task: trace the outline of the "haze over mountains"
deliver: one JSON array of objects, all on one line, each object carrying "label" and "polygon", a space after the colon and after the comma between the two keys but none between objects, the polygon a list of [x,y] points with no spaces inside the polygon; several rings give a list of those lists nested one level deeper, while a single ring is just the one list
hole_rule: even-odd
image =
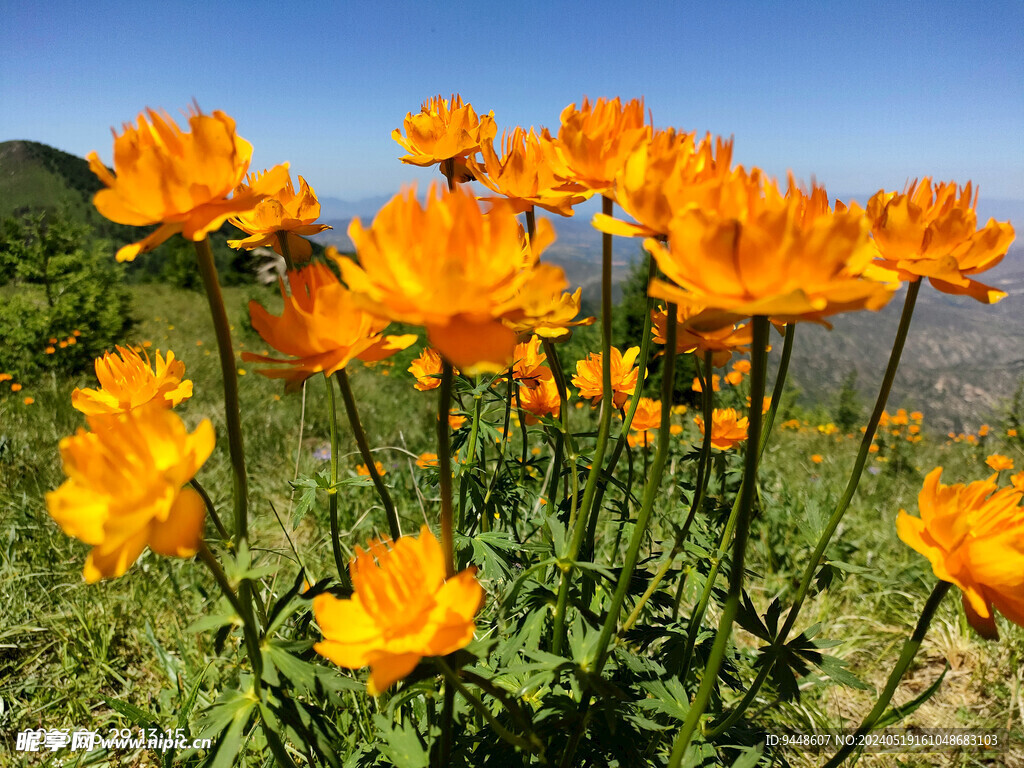
[{"label": "haze over mountains", "polygon": [[[922,409],[929,427],[943,430],[975,429],[1009,401],[1024,375],[1024,245],[1019,238],[1002,263],[980,279],[1009,293],[1007,299],[988,307],[968,298],[943,295],[928,285],[923,285],[890,403]],[[852,369],[857,371],[862,402],[873,403],[897,326],[905,292],[901,292],[879,313],[859,312],[836,317],[833,331],[807,323],[798,328],[790,379],[802,392],[806,402],[829,401]],[[120,240],[122,227],[103,221],[88,202],[99,186],[84,160],[36,142],[0,142],[0,218],[23,211],[64,207],[70,214],[99,229],[107,237]],[[571,285],[582,285],[588,305],[595,306],[599,287],[600,235],[589,223],[599,204],[591,201],[580,206],[573,218],[551,217],[558,237],[543,257],[564,267]],[[351,201],[321,197],[322,221],[335,228],[313,238],[320,243],[351,250],[346,231],[351,218],[358,217],[368,224],[390,195]],[[979,205],[979,220],[1010,220],[1020,234],[1024,227],[1024,202],[982,199]],[[614,277],[619,283],[643,254],[640,241],[615,238]],[[839,199],[865,201],[868,195],[839,195]]]}]

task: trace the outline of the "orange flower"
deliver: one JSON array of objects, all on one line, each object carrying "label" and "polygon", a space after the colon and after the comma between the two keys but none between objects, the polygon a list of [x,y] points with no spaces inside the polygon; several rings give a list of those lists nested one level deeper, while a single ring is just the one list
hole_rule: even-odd
[{"label": "orange flower", "polygon": [[90,432],[80,429],[76,435],[60,440],[60,450],[67,481],[56,490],[45,495],[49,512],[66,534],[93,546],[82,571],[87,582],[120,576],[134,563],[147,545],[156,553],[168,556],[192,557],[201,544],[205,507],[200,495],[191,488],[184,488],[213,451],[215,434],[211,422],[205,419],[191,435],[174,412],[155,403],[129,412],[88,416]]},{"label": "orange flower", "polygon": [[417,467],[425,469],[426,468],[438,466],[438,456],[434,453],[426,452],[421,454],[420,454],[416,462]]},{"label": "orange flower", "polygon": [[868,238],[867,226],[859,211],[844,210],[815,215],[807,199],[796,190],[783,197],[775,183],[757,172],[733,174],[718,206],[709,210],[688,208],[672,220],[668,246],[651,237],[643,242],[671,282],[653,280],[648,294],[685,306],[697,306],[719,311],[724,321],[760,314],[781,322],[809,320],[825,323],[823,318],[844,311],[882,308],[892,296],[893,289],[863,277],[870,268],[874,253]]},{"label": "orange flower", "polygon": [[751,364],[750,360],[742,359],[735,362],[731,367],[733,370],[742,374],[748,374],[751,370]]},{"label": "orange flower", "polygon": [[404,121],[406,136],[402,136],[401,129],[393,129],[391,137],[409,153],[400,158],[401,162],[421,167],[428,167],[440,162],[442,172],[448,175],[444,161],[451,160],[455,180],[461,182],[472,180],[474,176],[466,167],[465,159],[481,150],[481,145],[492,141],[496,135],[497,129],[492,112],[479,118],[471,105],[463,104],[461,96],[456,94],[448,101],[439,95],[424,103],[419,114],[408,113]]},{"label": "orange flower", "polygon": [[280,359],[247,352],[242,354],[242,360],[285,364],[286,369],[262,369],[257,372],[268,377],[285,379],[290,389],[319,371],[329,376],[344,368],[355,358],[367,362],[382,360],[416,342],[416,335],[382,336],[388,323],[360,309],[353,297],[327,265],[317,262],[289,272],[290,296],[280,280],[280,288],[284,304],[282,316],[272,315],[256,301],[250,301],[249,308],[253,327],[270,346],[293,359]]},{"label": "orange flower", "polygon": [[1024,470],[1023,470],[1016,473],[1010,477],[1011,484],[1016,491],[1024,492]]},{"label": "orange flower", "polygon": [[542,352],[540,339],[534,336],[525,342],[517,344],[514,351],[513,364],[511,370],[513,379],[520,382],[526,387],[530,389],[537,387],[544,378],[552,378],[553,374],[550,369],[543,365],[546,359],[546,354]]},{"label": "orange flower", "polygon": [[503,321],[506,326],[517,333],[532,333],[544,339],[559,340],[568,338],[571,327],[592,325],[595,320],[594,316],[575,320],[580,311],[582,288],[577,288],[574,293],[564,292],[560,294],[556,291],[547,294],[540,292],[524,297],[523,316],[519,319],[507,318]]},{"label": "orange flower", "polygon": [[28,396],[23,399],[23,404],[25,405],[29,405],[34,404],[35,400],[32,396]]},{"label": "orange flower", "polygon": [[[719,312],[707,311],[701,306],[677,306],[677,322],[676,349],[678,354],[695,353],[702,356],[707,352],[712,352],[712,366],[723,366],[731,357],[733,353],[747,353],[752,339],[752,329],[749,324],[736,324],[730,320],[724,320]],[[657,343],[665,345],[667,321],[667,312],[662,307],[651,311],[653,340]]]},{"label": "orange flower", "polygon": [[717,207],[723,183],[730,175],[733,142],[708,136],[695,148],[695,133],[677,133],[673,128],[656,132],[650,140],[642,142],[633,150],[616,176],[614,186],[614,198],[623,210],[639,223],[632,224],[599,213],[595,215],[593,223],[599,231],[622,236],[667,236],[672,218],[691,206],[708,209]]},{"label": "orange flower", "polygon": [[910,413],[910,419],[916,422],[919,422],[923,421],[923,413],[919,411],[915,411]]},{"label": "orange flower", "polygon": [[993,470],[997,472],[1005,470],[1012,470],[1014,467],[1014,463],[1012,459],[1004,455],[998,454],[992,454],[987,457],[985,463]]},{"label": "orange flower", "polygon": [[[558,156],[550,135],[538,136],[531,127],[528,133],[517,126],[510,135],[506,130],[502,137],[502,157],[498,157],[490,141],[482,142],[480,148],[484,161],[482,165],[471,156],[467,161],[468,169],[482,185],[507,199],[513,210],[518,213],[537,207],[566,217],[574,215],[572,206],[584,201],[587,196],[575,185],[565,183],[564,179],[568,173]],[[492,201],[498,198],[482,196],[483,200]]]},{"label": "orange flower", "polygon": [[475,577],[475,568],[469,568],[445,581],[442,548],[428,528],[424,525],[418,538],[406,536],[395,543],[371,541],[366,552],[359,547],[349,567],[355,592],[351,599],[339,599],[328,593],[318,595],[313,602],[314,615],[324,637],[313,649],[339,666],[351,669],[371,666],[368,692],[375,696],[410,673],[424,656],[444,656],[464,647],[472,641],[475,629],[474,617],[483,599],[483,591]]},{"label": "orange flower", "polygon": [[818,464],[822,463],[824,459],[821,455],[817,454],[813,454],[810,458],[813,463]]},{"label": "orange flower", "polygon": [[[637,346],[629,348],[623,355],[616,347],[611,347],[611,372],[612,400],[613,408],[620,409],[634,391],[638,378],[638,370],[634,365],[640,350]],[[602,400],[603,386],[603,368],[602,353],[592,353],[584,360],[578,361],[576,365],[576,373],[573,377],[572,384],[579,389],[581,397],[590,399],[595,406]]]},{"label": "orange flower", "polygon": [[16,392],[20,391],[23,387],[23,385],[19,383],[11,383],[10,388],[11,392]]},{"label": "orange flower", "polygon": [[632,448],[640,447],[646,449],[651,447],[654,443],[653,430],[643,430],[637,431],[633,430],[627,436],[627,445]]},{"label": "orange flower", "polygon": [[520,385],[518,395],[519,403],[526,413],[525,420],[528,425],[536,424],[539,417],[550,415],[555,418],[559,416],[561,402],[557,385],[549,370],[548,375],[537,380],[537,384],[533,387],[528,386],[525,382]]},{"label": "orange flower", "polygon": [[[303,177],[299,175],[300,191],[296,195],[290,176],[286,171],[285,183],[281,188],[270,194],[251,211],[234,216],[229,222],[251,236],[241,240],[229,240],[228,245],[232,248],[249,250],[259,247],[269,247],[282,256],[278,233],[285,233],[291,256],[297,260],[309,259],[312,252],[311,244],[304,238],[332,228],[326,225],[314,223],[320,215],[320,204],[315,194]],[[236,187],[234,194],[239,197],[250,193],[253,188],[260,186],[260,181],[267,171],[255,175],[249,174],[244,182]]]},{"label": "orange flower", "polygon": [[631,429],[639,431],[643,431],[657,428],[660,426],[662,407],[661,401],[646,397],[641,397],[638,402],[636,411],[631,424]]},{"label": "orange flower", "polygon": [[383,317],[425,327],[432,346],[466,373],[502,371],[512,359],[516,335],[502,321],[518,321],[529,315],[537,316],[540,305],[553,307],[566,284],[562,268],[538,263],[538,257],[554,236],[549,224],[541,219],[534,243],[524,245],[519,224],[510,210],[499,206],[485,216],[471,193],[463,190],[437,192],[432,185],[425,207],[417,201],[414,189],[398,195],[382,208],[368,230],[355,218],[347,231],[359,252],[359,264],[329,249],[327,254],[338,261],[345,281],[367,309]]},{"label": "orange flower", "polygon": [[926,476],[919,498],[920,517],[914,517],[900,509],[896,522],[898,536],[913,549],[927,557],[937,578],[954,584],[962,590],[964,607],[969,623],[985,638],[997,637],[993,608],[1015,623],[1024,626],[1024,511],[1019,505],[1022,493],[1014,488],[997,489],[993,479],[949,486],[940,484],[942,468],[938,466]]},{"label": "orange flower", "polygon": [[449,426],[452,431],[456,431],[462,427],[467,421],[467,417],[460,415],[450,413],[448,419]]},{"label": "orange flower", "polygon": [[442,359],[437,351],[426,346],[417,358],[413,360],[407,370],[413,374],[417,381],[413,387],[420,391],[428,391],[439,387],[441,382],[440,377],[442,370]]},{"label": "orange flower", "polygon": [[[366,464],[360,464],[357,468],[357,475],[362,476],[370,476],[370,471]],[[382,476],[387,473],[384,465],[379,461],[375,461],[374,466],[378,475]]]},{"label": "orange flower", "polygon": [[183,132],[169,116],[148,109],[138,117],[138,128],[126,123],[122,135],[115,134],[114,161],[116,177],[104,166],[95,151],[88,156],[90,168],[107,187],[94,196],[93,202],[101,214],[114,222],[134,226],[163,225],[141,241],[121,248],[117,254],[117,261],[132,261],[140,253],[149,251],[180,231],[187,239],[198,241],[221,226],[228,218],[250,210],[265,196],[284,186],[288,165],[276,166],[245,194],[228,197],[244,178],[252,155],[252,146],[235,134],[235,121],[220,110],[206,116],[195,108],[189,115],[190,132]]},{"label": "orange flower", "polygon": [[738,386],[742,383],[743,379],[743,374],[737,371],[730,371],[725,375],[726,382],[732,386]]},{"label": "orange flower", "polygon": [[46,355],[54,354],[56,351],[54,347],[52,346],[47,346],[44,351]]},{"label": "orange flower", "polygon": [[1007,293],[975,281],[970,277],[995,266],[1002,260],[1014,238],[1014,231],[1009,222],[999,223],[992,219],[981,229],[977,229],[977,193],[972,194],[972,183],[960,188],[952,182],[933,184],[927,176],[920,182],[910,182],[903,194],[880,191],[868,201],[867,214],[879,255],[879,265],[893,272],[899,280],[914,281],[927,276],[934,287],[944,293],[970,296],[983,303],[993,303],[1005,297]]},{"label": "orange flower", "polygon": [[[720,391],[720,376],[717,374],[712,374],[712,391],[716,392]],[[700,377],[695,377],[692,386],[692,391],[698,393],[702,393],[703,391]]]},{"label": "orange flower", "polygon": [[979,427],[977,435],[979,437],[985,437],[989,434],[990,428],[988,424],[984,424]]},{"label": "orange flower", "polygon": [[12,380],[13,376],[8,373],[0,373],[0,383]]},{"label": "orange flower", "polygon": [[106,352],[102,357],[95,360],[94,367],[101,389],[85,389],[77,388],[72,392],[71,401],[74,408],[88,415],[125,412],[154,401],[168,408],[176,406],[193,395],[193,383],[183,378],[185,371],[184,362],[175,359],[173,352],[168,351],[166,359],[157,350],[155,370],[147,355],[145,359],[132,349],[116,346],[117,354]]},{"label": "orange flower", "polygon": [[653,130],[644,121],[643,99],[635,99],[623,105],[618,97],[610,101],[600,97],[593,105],[586,97],[578,110],[575,103],[568,106],[561,113],[556,147],[568,173],[565,180],[573,182],[596,194],[607,194],[611,192],[616,175],[621,169],[630,153],[641,143],[650,139]]},{"label": "orange flower", "polygon": [[[740,418],[736,410],[731,408],[725,409],[714,409],[712,415],[711,446],[715,449],[723,451],[731,449],[739,443],[747,439],[748,421],[747,417]],[[705,430],[705,425],[702,417],[696,417],[694,420],[703,435]]]}]

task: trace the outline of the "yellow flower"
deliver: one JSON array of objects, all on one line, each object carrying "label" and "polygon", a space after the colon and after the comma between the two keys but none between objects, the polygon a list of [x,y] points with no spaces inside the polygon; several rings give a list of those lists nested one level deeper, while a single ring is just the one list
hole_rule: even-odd
[{"label": "yellow flower", "polygon": [[699,146],[695,146],[695,133],[677,133],[673,128],[656,132],[649,141],[642,142],[633,150],[616,176],[614,186],[614,198],[623,210],[638,223],[633,224],[597,213],[592,224],[600,231],[621,236],[667,236],[672,218],[691,206],[708,209],[717,207],[723,183],[730,176],[733,142],[706,136]]},{"label": "yellow flower", "polygon": [[540,384],[542,379],[551,378],[553,375],[550,369],[543,365],[546,359],[546,354],[541,351],[541,340],[534,336],[524,342],[517,344],[514,351],[511,371],[513,379],[520,382],[527,388],[531,389],[536,387]]},{"label": "yellow flower", "polygon": [[438,466],[438,456],[434,453],[426,452],[419,455],[416,462],[416,465],[421,468],[435,467]]},{"label": "yellow flower", "polygon": [[483,599],[483,591],[475,577],[475,568],[469,568],[445,581],[442,548],[428,528],[424,525],[418,538],[406,536],[393,544],[374,540],[365,551],[358,547],[349,567],[355,592],[351,599],[339,599],[328,593],[318,595],[313,602],[314,615],[324,637],[313,649],[339,666],[351,669],[371,666],[368,692],[375,696],[410,673],[424,656],[443,656],[465,647],[472,641],[475,628],[474,617]]},{"label": "yellow flower", "polygon": [[1004,455],[998,454],[992,454],[987,457],[985,463],[993,470],[997,472],[1005,470],[1012,470],[1014,467],[1014,463],[1012,459]]},{"label": "yellow flower", "polygon": [[135,562],[146,546],[161,555],[187,557],[194,555],[200,546],[206,506],[193,488],[185,488],[215,447],[213,425],[205,419],[191,435],[175,412],[156,404],[128,412],[89,416],[90,433],[82,429],[59,443],[64,470],[69,479],[56,490],[45,495],[49,512],[66,534],[93,546],[82,571],[87,582],[120,576]]},{"label": "yellow flower", "polygon": [[[677,323],[676,350],[678,354],[695,353],[702,357],[707,352],[712,352],[712,366],[724,366],[734,353],[747,353],[752,339],[752,329],[749,324],[737,324],[728,319],[723,319],[720,313],[714,311],[708,312],[703,306],[677,306]],[[661,307],[651,311],[653,340],[659,344],[665,345],[667,323],[667,311]]]},{"label": "yellow flower", "polygon": [[[518,213],[537,207],[566,217],[574,215],[572,206],[584,201],[588,195],[582,193],[582,189],[564,181],[567,172],[558,155],[550,135],[538,136],[531,127],[528,133],[517,126],[511,134],[504,132],[502,138],[502,157],[497,155],[490,141],[482,142],[480,149],[484,160],[483,165],[471,156],[467,161],[467,166],[478,182],[508,201],[514,211]],[[482,197],[483,200],[494,201],[494,197]]]},{"label": "yellow flower", "polygon": [[426,346],[417,358],[413,360],[407,370],[413,374],[417,381],[413,387],[420,391],[428,391],[439,387],[441,382],[439,377],[442,372],[442,359],[437,351]]},{"label": "yellow flower", "polygon": [[520,227],[512,211],[499,205],[485,216],[471,193],[460,189],[439,192],[432,186],[425,206],[421,206],[412,190],[399,194],[383,207],[368,230],[355,218],[347,231],[359,254],[359,264],[329,248],[328,255],[338,260],[344,279],[367,309],[383,317],[425,327],[432,346],[466,373],[499,372],[510,363],[517,338],[503,321],[520,321],[529,314],[535,316],[542,305],[554,305],[566,282],[562,268],[537,262],[541,252],[555,237],[546,220],[540,220],[534,243],[524,245]]},{"label": "yellow flower", "polygon": [[1021,492],[1013,488],[998,489],[993,479],[949,486],[940,483],[942,468],[937,467],[927,475],[918,498],[920,517],[914,517],[900,509],[895,525],[900,539],[929,560],[937,578],[954,584],[962,590],[964,607],[969,622],[983,637],[997,637],[993,608],[1015,623],[1024,626],[1024,511],[1020,506]]},{"label": "yellow flower", "polygon": [[983,303],[993,303],[1005,297],[1007,293],[975,281],[970,277],[995,266],[1001,261],[1014,238],[1014,231],[1009,222],[999,223],[992,219],[981,229],[977,229],[976,192],[972,195],[971,182],[959,189],[953,182],[934,184],[927,178],[910,183],[903,194],[878,191],[867,204],[867,214],[879,255],[879,266],[893,272],[899,280],[914,281],[927,276],[935,288],[944,293],[970,296]]},{"label": "yellow flower", "polygon": [[287,293],[282,280],[280,286],[284,307],[281,316],[272,315],[256,301],[250,301],[249,308],[253,327],[270,346],[293,359],[281,359],[245,352],[241,358],[247,362],[281,363],[289,367],[283,369],[259,369],[259,373],[268,377],[285,379],[288,387],[295,387],[314,373],[324,372],[327,377],[344,368],[354,359],[370,362],[384,359],[416,342],[416,335],[387,336],[381,335],[388,323],[361,309],[350,293],[326,264],[317,262],[287,273],[292,292]]},{"label": "yellow flower", "polygon": [[[270,194],[251,211],[230,218],[230,223],[251,236],[241,240],[229,240],[228,245],[233,248],[251,250],[258,247],[269,247],[279,254],[283,254],[277,233],[285,233],[291,255],[296,261],[310,258],[312,251],[311,244],[304,238],[332,228],[326,225],[314,223],[320,215],[320,204],[315,194],[303,177],[299,175],[300,191],[296,194],[289,174],[287,173],[284,186]],[[249,174],[244,182],[235,188],[235,197],[244,196],[260,184],[260,180],[268,172],[264,171],[256,176]]]},{"label": "yellow flower", "polygon": [[607,194],[611,192],[615,178],[630,154],[640,143],[649,140],[653,130],[644,121],[645,117],[642,99],[635,99],[623,105],[618,97],[610,101],[601,97],[593,104],[585,97],[579,109],[572,103],[562,111],[556,146],[567,171],[566,179],[596,194]]},{"label": "yellow flower", "polygon": [[116,346],[117,354],[106,352],[102,357],[95,360],[94,367],[101,389],[85,389],[77,388],[72,392],[71,399],[73,407],[87,415],[125,412],[154,401],[169,408],[176,406],[193,395],[193,382],[182,378],[186,372],[184,363],[174,358],[173,352],[168,351],[166,359],[157,350],[155,369],[148,357],[144,359],[133,349]]},{"label": "yellow flower", "polygon": [[639,431],[643,431],[657,428],[660,426],[662,407],[661,401],[646,397],[641,397],[638,402],[636,411],[631,424],[631,429]]},{"label": "yellow flower", "polygon": [[393,129],[391,137],[409,153],[400,158],[401,162],[421,167],[428,167],[440,162],[442,173],[449,174],[444,161],[450,160],[455,181],[465,182],[475,178],[466,166],[465,159],[481,150],[481,145],[492,141],[496,135],[497,129],[492,112],[479,118],[471,105],[463,104],[461,96],[456,94],[449,101],[439,95],[424,103],[419,114],[408,113],[404,121],[406,136],[402,136],[402,129]]},{"label": "yellow flower", "polygon": [[[726,409],[714,409],[712,415],[711,446],[715,449],[723,451],[731,449],[737,444],[746,440],[748,436],[748,417],[740,418],[736,410],[731,408]],[[705,429],[704,419],[697,416],[694,420],[703,436]]]},{"label": "yellow flower", "polygon": [[[623,354],[616,347],[611,347],[611,362],[610,366],[613,408],[620,409],[635,390],[638,378],[638,370],[634,364],[641,348],[635,346],[630,348]],[[592,353],[584,360],[578,361],[576,365],[576,373],[573,377],[572,384],[579,389],[581,398],[589,398],[595,406],[601,401],[603,392],[603,353]]]},{"label": "yellow flower", "polygon": [[[370,471],[366,464],[360,464],[357,468],[357,475],[362,476],[370,476]],[[379,461],[375,461],[374,466],[378,475],[382,476],[387,473],[384,465]]]},{"label": "yellow flower", "polygon": [[517,333],[532,333],[544,339],[563,340],[568,338],[571,327],[592,325],[595,321],[594,317],[575,319],[580,312],[582,288],[577,288],[575,292],[539,292],[524,297],[522,315],[520,319],[507,318],[503,321],[506,326]]},{"label": "yellow flower", "polygon": [[536,385],[531,387],[524,383],[520,385],[518,395],[519,403],[526,413],[525,420],[528,425],[536,424],[539,417],[550,415],[555,418],[559,417],[561,402],[558,387],[550,371],[545,370],[549,375],[539,378]]},{"label": "yellow flower", "polygon": [[1023,470],[1016,473],[1010,477],[1011,484],[1016,491],[1024,492],[1024,470]]},{"label": "yellow flower", "polygon": [[265,196],[284,186],[288,165],[277,166],[245,194],[228,197],[244,178],[252,155],[252,146],[235,134],[235,121],[219,110],[208,116],[195,109],[189,115],[190,132],[183,132],[169,116],[148,109],[138,117],[138,127],[125,123],[123,133],[114,137],[114,175],[104,166],[95,151],[88,156],[90,168],[107,188],[96,193],[92,202],[102,215],[117,223],[134,226],[162,225],[141,241],[121,248],[117,254],[117,261],[132,261],[140,253],[150,251],[179,231],[189,240],[199,241],[233,216],[250,210]]},{"label": "yellow flower", "polygon": [[648,294],[685,306],[697,306],[719,311],[725,321],[758,314],[780,322],[810,320],[824,323],[823,318],[839,312],[881,308],[892,297],[892,289],[863,277],[874,259],[865,221],[859,211],[845,210],[816,215],[805,196],[794,188],[784,197],[775,184],[757,172],[733,174],[717,208],[708,210],[688,208],[672,220],[668,246],[651,237],[643,242],[671,282],[653,280]]}]

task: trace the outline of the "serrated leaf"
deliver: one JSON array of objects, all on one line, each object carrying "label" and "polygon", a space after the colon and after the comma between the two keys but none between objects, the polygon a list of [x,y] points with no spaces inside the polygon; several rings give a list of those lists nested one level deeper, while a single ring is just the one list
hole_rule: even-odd
[{"label": "serrated leaf", "polygon": [[400,725],[394,725],[386,718],[378,714],[373,717],[379,731],[386,743],[380,747],[381,751],[392,763],[397,768],[429,768],[429,752],[423,745],[416,730],[407,722]]}]

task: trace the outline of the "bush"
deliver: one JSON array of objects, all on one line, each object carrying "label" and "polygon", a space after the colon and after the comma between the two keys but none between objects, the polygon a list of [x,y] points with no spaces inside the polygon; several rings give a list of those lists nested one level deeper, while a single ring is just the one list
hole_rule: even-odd
[{"label": "bush", "polygon": [[0,370],[23,379],[44,370],[74,375],[90,368],[94,358],[120,341],[131,324],[129,294],[121,284],[118,267],[109,259],[109,244],[93,240],[89,227],[72,222],[65,213],[32,215],[4,221],[0,233],[0,289],[5,298],[0,304]]}]

